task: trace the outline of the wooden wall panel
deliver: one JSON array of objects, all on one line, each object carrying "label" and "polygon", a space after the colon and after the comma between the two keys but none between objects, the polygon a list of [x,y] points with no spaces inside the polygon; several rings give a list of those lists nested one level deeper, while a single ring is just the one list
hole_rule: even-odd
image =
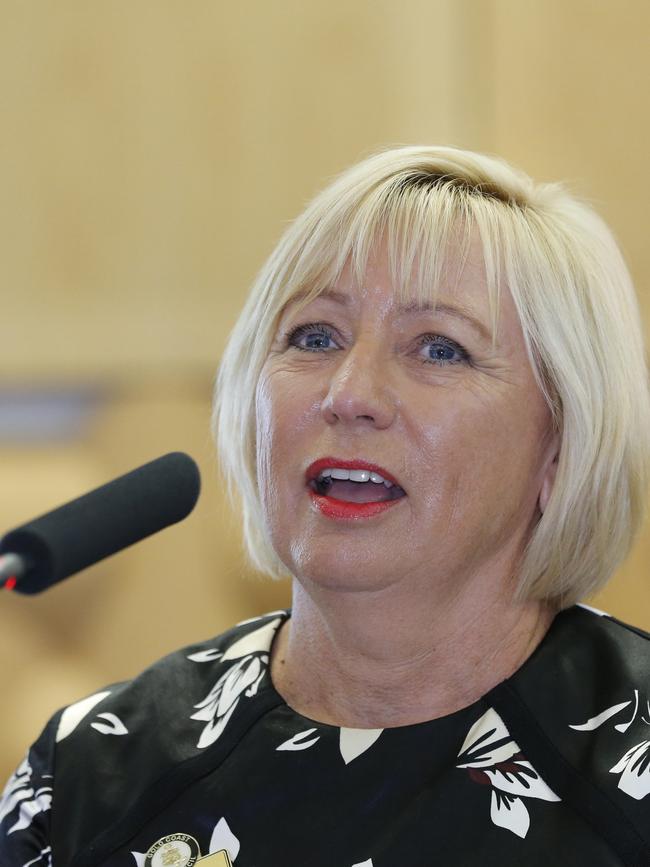
[{"label": "wooden wall panel", "polygon": [[[650,83],[650,55],[647,48],[650,29],[650,4],[633,0],[612,3],[607,0],[493,0],[492,72],[494,113],[490,148],[541,179],[565,180],[576,193],[591,202],[611,226],[622,247],[636,285],[647,340],[650,336],[650,246],[647,241],[648,205],[650,198],[650,117],[643,107]],[[594,604],[650,630],[650,524],[648,520],[635,548],[610,585],[594,600]]]},{"label": "wooden wall panel", "polygon": [[5,330],[2,351],[4,376],[101,374],[111,376],[140,365],[214,366],[251,280],[285,224],[330,176],[379,146],[421,138],[446,141],[453,137],[450,41],[451,0],[413,3],[413,16],[388,0],[306,4],[291,0],[275,3],[161,2],[91,4],[70,0],[62,4],[13,4],[0,33],[0,95],[6,122],[0,180],[5,206],[0,213],[4,306],[13,326]]}]

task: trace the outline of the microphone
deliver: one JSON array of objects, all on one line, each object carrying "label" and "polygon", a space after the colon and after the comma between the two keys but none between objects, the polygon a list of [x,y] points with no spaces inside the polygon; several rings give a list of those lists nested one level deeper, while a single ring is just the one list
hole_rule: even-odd
[{"label": "microphone", "polygon": [[185,518],[193,509],[200,493],[200,474],[194,459],[181,452],[173,452],[156,459],[46,514],[7,533],[0,541],[0,585],[27,594],[38,593],[69,576]]}]

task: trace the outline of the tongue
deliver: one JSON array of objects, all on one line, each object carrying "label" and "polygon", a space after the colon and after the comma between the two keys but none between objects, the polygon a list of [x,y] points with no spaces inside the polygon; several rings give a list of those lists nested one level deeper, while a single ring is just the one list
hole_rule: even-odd
[{"label": "tongue", "polygon": [[391,498],[389,491],[384,484],[377,484],[371,481],[365,482],[355,482],[347,480],[332,480],[331,484],[327,492],[327,496],[344,501],[360,503],[387,501]]}]

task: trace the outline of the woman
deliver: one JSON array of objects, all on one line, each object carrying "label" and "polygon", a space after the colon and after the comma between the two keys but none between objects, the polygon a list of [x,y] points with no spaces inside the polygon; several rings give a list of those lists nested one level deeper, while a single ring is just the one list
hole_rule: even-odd
[{"label": "woman", "polygon": [[225,474],[243,509],[244,536],[254,565],[272,576],[293,576],[293,608],[237,625],[223,636],[169,656],[135,680],[86,698],[55,716],[4,792],[1,855],[6,865],[187,865],[388,867],[407,865],[650,865],[650,728],[648,636],[574,603],[602,586],[626,554],[642,519],[649,474],[647,374],[636,302],[624,264],[607,229],[593,213],[555,185],[538,186],[500,161],[455,149],[414,147],[384,152],[353,168],[323,192],[286,233],[253,288],[222,361],[216,394],[215,423]]}]

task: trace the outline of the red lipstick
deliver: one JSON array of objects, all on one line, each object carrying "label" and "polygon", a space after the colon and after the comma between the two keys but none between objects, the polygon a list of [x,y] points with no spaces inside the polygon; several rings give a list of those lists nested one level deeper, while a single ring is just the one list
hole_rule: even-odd
[{"label": "red lipstick", "polygon": [[398,504],[405,497],[380,502],[362,503],[348,502],[321,495],[310,489],[309,493],[313,504],[326,517],[339,520],[362,519],[372,517]]},{"label": "red lipstick", "polygon": [[329,518],[336,520],[356,520],[370,518],[381,513],[394,506],[406,496],[378,502],[361,503],[344,501],[320,493],[311,485],[323,469],[330,467],[352,470],[357,469],[376,473],[391,482],[402,490],[394,476],[380,466],[363,460],[346,460],[333,457],[327,457],[313,462],[307,469],[305,474],[312,503],[319,512]]}]

